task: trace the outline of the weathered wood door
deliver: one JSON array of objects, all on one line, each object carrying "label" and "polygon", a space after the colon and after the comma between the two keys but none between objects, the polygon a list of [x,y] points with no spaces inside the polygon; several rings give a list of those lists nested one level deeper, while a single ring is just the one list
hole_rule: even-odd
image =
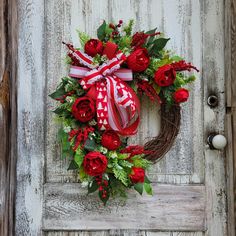
[{"label": "weathered wood door", "polygon": [[[212,150],[206,145],[206,139],[209,133],[214,132],[224,133],[225,100],[224,91],[224,0],[77,0],[19,0],[19,4],[18,91],[18,153],[17,176],[16,217],[16,235],[101,235],[197,235],[223,236],[227,234],[224,153]],[[60,148],[57,143],[57,128],[51,112],[54,102],[47,96],[55,87],[61,77],[68,74],[63,59],[66,51],[61,41],[71,41],[78,46],[77,28],[95,36],[96,29],[103,19],[116,21],[120,19],[127,20],[131,18],[136,20],[136,30],[152,28],[156,27],[172,39],[168,46],[185,57],[200,69],[199,77],[192,89],[190,102],[182,107],[182,120],[181,131],[171,151],[150,171],[149,175],[154,183],[154,197],[140,197],[131,191],[128,201],[124,203],[112,200],[105,208],[92,196],[86,196],[86,190],[77,183],[76,173],[67,171],[67,162],[60,158]],[[142,103],[142,122],[138,136],[132,140],[140,144],[148,137],[156,135],[159,128],[159,118],[155,107],[144,99]],[[219,105],[213,109],[206,104],[207,97],[213,93],[219,97]]]}]

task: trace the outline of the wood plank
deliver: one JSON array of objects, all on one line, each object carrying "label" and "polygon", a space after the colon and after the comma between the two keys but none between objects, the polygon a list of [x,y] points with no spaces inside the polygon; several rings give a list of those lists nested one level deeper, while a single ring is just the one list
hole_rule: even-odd
[{"label": "wood plank", "polygon": [[[224,134],[225,102],[224,58],[224,34],[218,32],[224,32],[224,0],[219,0],[215,1],[209,0],[201,1],[201,5],[203,17],[202,19],[203,31],[203,62],[202,67],[203,72],[204,94],[204,139],[205,141],[211,132],[218,132]],[[227,235],[227,228],[226,221],[227,223],[226,208],[226,179],[224,178],[225,174],[225,162],[224,153],[216,150],[211,150],[206,147],[205,152],[205,162],[206,174],[205,178],[206,190],[206,207],[207,235]],[[218,97],[219,103],[216,108],[210,108],[207,104],[206,99],[213,93]]]},{"label": "wood plank", "polygon": [[86,196],[87,188],[80,188],[80,184],[72,183],[63,184],[51,183],[47,183],[44,187],[44,195],[43,230],[84,230],[129,229],[144,229],[167,230],[179,230],[203,231],[205,228],[204,213],[205,215],[205,205],[204,186],[186,186],[164,185],[154,185],[154,196],[139,196],[133,191],[130,192],[127,202],[112,199],[105,208],[95,195]]},{"label": "wood plank", "polygon": [[9,1],[4,0],[0,2],[0,136],[1,134],[0,143],[0,219],[0,235],[6,235],[10,236],[14,235],[14,222],[15,200],[15,191],[16,185],[15,178],[16,154],[16,137],[15,133],[16,129],[16,77],[17,58],[17,16],[16,9],[17,5],[15,0]]},{"label": "wood plank", "polygon": [[44,35],[44,0],[21,0],[17,2],[19,9],[18,13],[19,19],[19,27],[18,82],[18,105],[17,109],[18,113],[18,130],[17,128],[18,142],[17,183],[16,208],[16,235],[41,235],[42,199],[43,168],[44,162],[44,143],[45,139],[44,134],[45,123],[44,108],[45,90],[45,55],[44,50],[45,46]]},{"label": "wood plank", "polygon": [[73,231],[75,232],[67,231],[60,231],[62,232],[56,231],[48,231],[43,234],[46,236],[204,236],[204,232],[162,232],[148,231],[128,230],[110,230],[108,231]]}]

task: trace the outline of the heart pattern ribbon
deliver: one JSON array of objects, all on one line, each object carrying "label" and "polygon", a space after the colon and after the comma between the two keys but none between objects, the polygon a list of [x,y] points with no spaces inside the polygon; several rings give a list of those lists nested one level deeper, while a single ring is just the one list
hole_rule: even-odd
[{"label": "heart pattern ribbon", "polygon": [[97,120],[99,129],[102,130],[112,129],[125,136],[134,135],[137,131],[140,119],[140,106],[139,101],[134,91],[124,81],[132,81],[132,71],[129,69],[120,69],[120,65],[126,60],[126,56],[122,52],[118,52],[115,57],[100,66],[93,64],[92,58],[82,51],[74,49],[72,45],[66,44],[70,51],[70,52],[80,63],[87,67],[77,66],[71,66],[69,75],[76,78],[80,78],[79,84],[86,90],[89,89],[89,95],[96,96],[97,114]]}]

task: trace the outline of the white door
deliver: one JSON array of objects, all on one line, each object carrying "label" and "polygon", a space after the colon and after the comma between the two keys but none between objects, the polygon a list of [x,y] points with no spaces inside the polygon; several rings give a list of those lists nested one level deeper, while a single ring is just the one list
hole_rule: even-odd
[{"label": "white door", "polygon": [[[16,235],[48,235],[52,236],[93,235],[119,235],[200,236],[204,235],[217,236],[226,236],[226,206],[224,156],[222,152],[210,150],[206,143],[207,135],[212,132],[224,132],[224,118],[225,114],[224,93],[224,0],[54,0],[19,0],[19,6],[18,105],[18,150],[16,216]],[[53,120],[52,108],[54,103],[47,95],[54,90],[60,78],[68,73],[63,61],[66,50],[61,41],[70,41],[78,46],[77,28],[95,36],[96,29],[103,19],[108,21],[121,19],[127,21],[132,18],[136,21],[135,30],[150,29],[156,27],[172,39],[167,46],[201,69],[198,78],[192,89],[190,103],[182,105],[182,115],[180,132],[173,147],[167,155],[153,167],[149,174],[154,186],[154,196],[140,197],[132,191],[126,203],[111,200],[105,208],[92,196],[86,196],[86,190],[78,183],[76,173],[67,171],[68,162],[61,159],[60,150],[56,136],[58,128]],[[138,134],[135,138],[137,143],[145,143],[145,138],[157,135],[160,123],[156,108],[144,99],[142,103],[142,122]],[[219,105],[213,109],[208,106],[206,100],[211,93],[219,97]]]}]

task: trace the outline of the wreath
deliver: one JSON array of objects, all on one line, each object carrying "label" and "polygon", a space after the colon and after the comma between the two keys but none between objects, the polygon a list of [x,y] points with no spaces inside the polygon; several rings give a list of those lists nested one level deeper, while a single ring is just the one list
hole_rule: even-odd
[{"label": "wreath", "polygon": [[[121,19],[118,24],[107,24],[105,20],[97,30],[97,39],[90,38],[87,34],[78,31],[81,48],[75,48],[72,44],[64,43],[68,49],[66,62],[69,66],[69,76],[63,78],[56,90],[49,96],[59,102],[54,112],[62,124],[58,134],[61,144],[63,157],[71,159],[68,170],[77,170],[83,186],[88,187],[88,194],[97,191],[100,198],[105,205],[111,195],[126,196],[126,189],[133,188],[142,195],[144,189],[148,195],[153,193],[151,183],[146,174],[147,169],[158,160],[169,150],[177,135],[180,123],[180,103],[187,101],[190,92],[182,86],[194,81],[196,77],[187,75],[183,71],[199,70],[166,48],[165,47],[170,38],[165,38],[162,33],[156,32],[156,28],[146,32],[137,32],[132,35],[133,19],[124,26]],[[138,94],[147,95],[154,104],[161,106],[161,131],[159,135],[148,142],[144,146],[127,144],[128,137],[136,134],[140,120],[140,106]]]}]

